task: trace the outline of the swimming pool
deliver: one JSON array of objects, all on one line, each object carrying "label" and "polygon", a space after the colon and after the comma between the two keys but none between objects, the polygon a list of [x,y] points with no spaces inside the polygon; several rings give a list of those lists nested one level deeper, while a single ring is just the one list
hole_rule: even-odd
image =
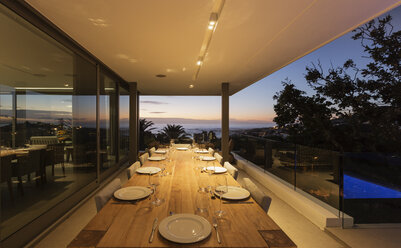
[{"label": "swimming pool", "polygon": [[401,198],[401,191],[389,188],[367,181],[344,174],[344,197],[345,199],[380,198]]}]

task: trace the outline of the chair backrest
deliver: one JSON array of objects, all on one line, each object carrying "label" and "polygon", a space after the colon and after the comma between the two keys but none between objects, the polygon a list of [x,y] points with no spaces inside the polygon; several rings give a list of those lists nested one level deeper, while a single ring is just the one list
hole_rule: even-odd
[{"label": "chair backrest", "polygon": [[139,158],[141,165],[145,165],[143,164],[148,160],[149,156],[149,154],[148,153],[144,153],[144,154],[139,157]]},{"label": "chair backrest", "polygon": [[11,177],[11,166],[12,156],[10,155],[8,156],[2,156],[1,159],[1,165],[0,163],[1,171],[1,179],[0,177],[1,182],[3,182],[8,181]]},{"label": "chair backrest", "polygon": [[254,199],[266,212],[267,213],[269,209],[272,199],[268,196],[263,193],[249,178],[245,178],[243,179],[245,188],[249,191],[251,195]]},{"label": "chair backrest", "polygon": [[237,180],[238,176],[238,169],[237,169],[232,165],[228,162],[226,161],[224,164],[224,166],[227,170],[230,175],[236,180]]},{"label": "chair backrest", "polygon": [[153,156],[154,152],[156,151],[155,147],[153,147],[149,149],[149,155],[152,156]]},{"label": "chair backrest", "polygon": [[134,175],[136,171],[141,165],[139,161],[136,161],[136,162],[129,167],[128,167],[126,171],[128,180]]},{"label": "chair backrest", "polygon": [[28,174],[34,172],[39,172],[41,169],[42,161],[41,154],[42,156],[42,151],[40,150],[30,150],[29,153],[28,158],[25,165],[23,169],[25,174]]},{"label": "chair backrest", "polygon": [[214,154],[214,148],[213,150],[210,146],[208,150],[211,156],[215,155]]},{"label": "chair backrest", "polygon": [[65,152],[64,149],[65,145],[62,143],[58,143],[60,144],[52,144],[48,145],[48,148],[53,150],[54,152],[54,163],[56,164],[63,163],[64,161],[64,156]]},{"label": "chair backrest", "polygon": [[121,180],[118,178],[116,178],[97,193],[94,198],[95,200],[97,211],[98,212],[102,209],[105,204],[110,200],[113,195],[115,191],[121,188]]},{"label": "chair backrest", "polygon": [[219,163],[222,164],[222,161],[223,157],[219,154],[216,152],[215,151],[214,156]]}]

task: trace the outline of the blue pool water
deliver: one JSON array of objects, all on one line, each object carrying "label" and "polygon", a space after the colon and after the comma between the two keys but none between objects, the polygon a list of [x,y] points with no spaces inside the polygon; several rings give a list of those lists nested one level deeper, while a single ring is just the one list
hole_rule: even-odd
[{"label": "blue pool water", "polygon": [[401,198],[401,191],[399,191],[389,188],[367,181],[346,175],[344,175],[344,199],[378,198]]}]

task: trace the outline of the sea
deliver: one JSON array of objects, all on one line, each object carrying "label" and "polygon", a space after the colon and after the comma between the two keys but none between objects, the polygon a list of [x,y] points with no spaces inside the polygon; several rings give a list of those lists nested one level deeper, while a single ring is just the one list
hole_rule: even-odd
[{"label": "sea", "polygon": [[[216,137],[221,138],[221,126],[213,124],[175,124],[178,125],[182,125],[185,130],[188,134],[189,136],[193,137],[193,134],[200,133],[204,131],[208,132],[211,131],[215,132],[216,136]],[[238,133],[244,130],[256,128],[263,128],[275,126],[274,125],[274,124],[267,123],[269,124],[259,123],[256,124],[236,124],[230,125],[230,134]],[[151,127],[156,128],[151,132],[155,134],[162,131],[162,129],[167,125],[165,124],[155,124]]]}]

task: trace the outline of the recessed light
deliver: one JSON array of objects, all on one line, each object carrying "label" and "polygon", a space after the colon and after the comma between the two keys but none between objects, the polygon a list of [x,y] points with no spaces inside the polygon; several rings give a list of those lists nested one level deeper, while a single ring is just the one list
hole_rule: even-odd
[{"label": "recessed light", "polygon": [[209,30],[213,30],[214,26],[215,25],[209,25],[208,28]]},{"label": "recessed light", "polygon": [[157,74],[156,77],[163,78],[167,76],[164,74]]},{"label": "recessed light", "polygon": [[67,83],[65,83],[64,86],[67,87],[70,85]]},{"label": "recessed light", "polygon": [[199,61],[198,59],[197,64],[199,67],[202,63],[202,61],[200,60]]},{"label": "recessed light", "polygon": [[195,85],[191,84],[190,83],[189,88],[194,88],[194,86]]}]

